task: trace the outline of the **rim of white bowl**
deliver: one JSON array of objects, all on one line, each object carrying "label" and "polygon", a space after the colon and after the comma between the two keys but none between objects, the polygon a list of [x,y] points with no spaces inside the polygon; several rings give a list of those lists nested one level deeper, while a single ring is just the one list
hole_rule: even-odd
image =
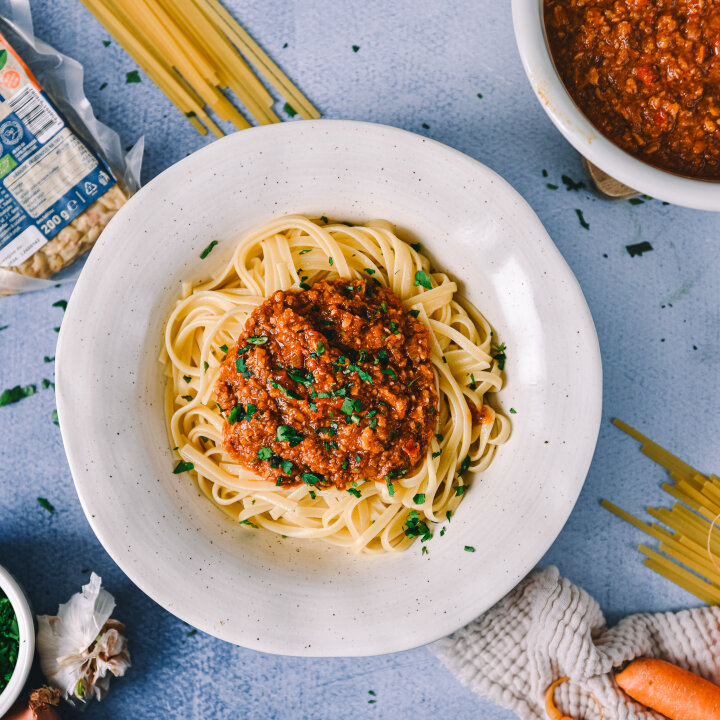
[{"label": "rim of white bowl", "polygon": [[634,157],[604,137],[580,110],[566,89],[555,67],[548,45],[543,17],[543,0],[512,0],[512,11],[515,36],[522,63],[535,95],[557,129],[584,157],[609,175],[641,193],[649,195],[657,199],[699,210],[720,211],[720,182],[707,181],[683,177],[656,168]]},{"label": "rim of white bowl", "polygon": [[35,632],[32,612],[28,601],[20,586],[7,569],[0,565],[0,589],[8,598],[15,612],[18,624],[20,641],[17,660],[10,681],[0,695],[0,718],[4,715],[18,698],[28,678],[33,661],[35,645]]}]

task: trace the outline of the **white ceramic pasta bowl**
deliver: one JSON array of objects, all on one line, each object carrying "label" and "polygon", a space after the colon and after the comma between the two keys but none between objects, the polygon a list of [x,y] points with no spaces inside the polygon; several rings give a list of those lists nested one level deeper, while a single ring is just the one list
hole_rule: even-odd
[{"label": "white ceramic pasta bowl", "polygon": [[[240,132],[202,149],[165,171],[131,199],[108,226],[90,257],[69,303],[57,349],[57,399],[61,429],[77,490],[92,529],[117,563],[142,590],[181,619],[222,639],[262,651],[313,656],[358,656],[397,651],[424,644],[454,631],[492,605],[535,565],[562,528],[580,492],[595,447],[601,411],[601,363],[593,321],[576,280],[529,206],[504,180],[478,162],[445,146],[398,129],[360,122],[328,120],[290,123]],[[443,535],[428,542],[429,555],[422,555],[419,542],[408,552],[383,556],[356,556],[316,541],[296,541],[240,527],[201,495],[188,475],[175,475],[163,417],[163,374],[159,361],[164,321],[183,281],[205,278],[229,257],[237,234],[272,217],[291,213],[329,216],[359,222],[382,216],[416,237],[437,266],[451,274],[471,301],[485,314],[508,347],[507,384],[499,397],[507,413],[512,406],[514,431],[486,473],[476,479]],[[215,238],[220,243],[204,261],[198,254]]]},{"label": "white ceramic pasta bowl", "polygon": [[538,99],[555,126],[577,151],[606,173],[630,187],[661,200],[695,209],[720,211],[720,183],[684,177],[654,167],[634,157],[602,135],[578,107],[566,89],[555,67],[547,40],[543,16],[543,0],[511,0],[515,37],[525,72]]},{"label": "white ceramic pasta bowl", "polygon": [[19,637],[18,657],[10,680],[0,694],[0,718],[6,713],[17,699],[24,687],[30,672],[34,655],[35,643],[35,632],[33,616],[29,603],[20,586],[14,578],[4,567],[0,566],[0,589],[8,598],[15,612],[18,625]]}]

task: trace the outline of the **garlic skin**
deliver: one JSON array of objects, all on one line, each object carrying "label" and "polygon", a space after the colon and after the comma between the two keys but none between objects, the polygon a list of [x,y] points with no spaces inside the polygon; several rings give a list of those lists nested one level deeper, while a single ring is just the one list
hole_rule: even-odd
[{"label": "garlic skin", "polygon": [[57,616],[37,616],[38,626],[36,645],[42,670],[50,683],[61,691],[65,700],[86,702],[93,697],[102,700],[109,690],[110,673],[118,677],[123,675],[131,663],[123,624],[109,618],[116,604],[113,596],[101,587],[101,577],[92,572],[89,584],[83,586],[82,592],[72,596],[69,601],[59,606]]}]

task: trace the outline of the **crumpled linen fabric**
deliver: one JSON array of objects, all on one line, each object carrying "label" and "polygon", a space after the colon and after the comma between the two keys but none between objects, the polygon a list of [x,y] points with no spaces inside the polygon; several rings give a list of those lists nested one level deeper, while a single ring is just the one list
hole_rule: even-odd
[{"label": "crumpled linen fabric", "polygon": [[546,718],[544,697],[546,688],[556,679],[567,675],[571,680],[555,688],[555,704],[565,715],[584,720],[599,718],[598,703],[606,720],[661,720],[662,716],[629,699],[614,682],[614,671],[636,657],[660,657],[720,684],[720,607],[704,607],[672,613],[638,614],[627,617],[609,629],[599,606],[589,594],[560,575],[556,567],[533,571],[510,593],[486,613],[456,633],[433,644],[432,649],[458,678],[476,692],[515,712],[523,720],[542,720]]}]

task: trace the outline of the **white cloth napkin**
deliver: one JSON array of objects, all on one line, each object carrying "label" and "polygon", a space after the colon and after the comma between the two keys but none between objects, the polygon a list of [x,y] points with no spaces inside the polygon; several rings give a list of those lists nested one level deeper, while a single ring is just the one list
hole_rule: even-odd
[{"label": "white cloth napkin", "polygon": [[583,590],[560,576],[556,567],[549,567],[532,573],[506,597],[482,616],[455,634],[433,644],[432,649],[457,677],[476,692],[515,712],[524,720],[545,720],[544,697],[546,688],[556,679],[567,675],[570,680],[555,689],[555,704],[565,715],[584,720],[591,720],[600,717],[594,694],[606,720],[657,720],[661,716],[628,699],[615,683],[613,671],[636,657],[661,657],[720,685],[720,607],[705,607],[673,613],[631,615],[611,628],[606,627],[603,615],[596,601]]}]

